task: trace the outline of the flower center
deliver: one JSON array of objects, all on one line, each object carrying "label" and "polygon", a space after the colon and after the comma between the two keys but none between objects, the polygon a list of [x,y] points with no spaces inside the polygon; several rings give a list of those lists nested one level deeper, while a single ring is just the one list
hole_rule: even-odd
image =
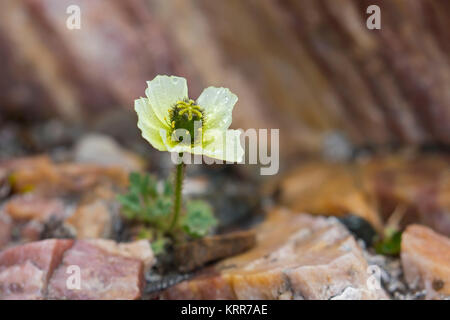
[{"label": "flower center", "polygon": [[[188,99],[190,100],[178,101],[174,107],[169,110],[170,121],[170,125],[173,130],[183,129],[187,131],[186,134],[189,133],[191,141],[190,142],[192,145],[200,141],[201,141],[201,133],[202,125],[204,118],[204,113],[203,109],[199,106],[195,104],[194,100]],[[181,142],[183,137],[180,137]]]}]

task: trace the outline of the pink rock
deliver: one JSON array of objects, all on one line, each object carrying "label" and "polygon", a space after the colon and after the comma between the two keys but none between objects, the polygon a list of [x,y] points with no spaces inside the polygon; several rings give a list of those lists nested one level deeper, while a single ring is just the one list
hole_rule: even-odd
[{"label": "pink rock", "polygon": [[140,260],[144,263],[144,267],[146,270],[153,266],[156,261],[151,248],[149,241],[145,240],[140,240],[132,242],[126,243],[118,243],[112,240],[100,239],[90,239],[84,241],[95,245],[111,254]]},{"label": "pink rock", "polygon": [[7,249],[0,253],[0,270],[13,265],[25,263],[26,261],[30,261],[39,268],[43,270],[49,275],[60,262],[63,254],[66,250],[72,246],[74,240],[52,239],[30,243]]},{"label": "pink rock", "polygon": [[25,263],[12,266],[3,270],[0,274],[0,299],[5,300],[35,300],[44,298],[45,278],[45,272],[34,265],[30,261],[26,261]]},{"label": "pink rock", "polygon": [[0,253],[0,299],[33,299],[44,298],[45,289],[49,278],[53,271],[60,263],[64,252],[73,245],[73,240],[60,240],[51,239],[31,243],[7,249]]},{"label": "pink rock", "polygon": [[[142,260],[133,257],[129,254],[124,254],[120,252],[114,252],[119,249],[113,245],[114,249],[110,251],[111,244],[97,244],[93,241],[80,240],[75,243],[74,246],[65,253],[62,263],[55,271],[49,283],[48,290],[48,298],[53,299],[134,299],[140,298],[143,285],[144,264]],[[79,267],[80,275],[80,289],[69,289],[67,285],[67,281],[72,274],[67,273],[69,266],[75,266]]]}]

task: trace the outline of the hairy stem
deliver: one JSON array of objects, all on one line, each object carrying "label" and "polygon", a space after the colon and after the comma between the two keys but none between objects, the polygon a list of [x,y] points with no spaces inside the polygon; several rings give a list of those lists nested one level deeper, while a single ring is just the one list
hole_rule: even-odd
[{"label": "hairy stem", "polygon": [[169,229],[171,232],[176,225],[178,220],[181,207],[182,193],[182,187],[184,174],[184,170],[185,164],[182,162],[176,166],[176,173],[174,183],[174,190],[175,194],[174,203],[174,209],[171,223]]}]

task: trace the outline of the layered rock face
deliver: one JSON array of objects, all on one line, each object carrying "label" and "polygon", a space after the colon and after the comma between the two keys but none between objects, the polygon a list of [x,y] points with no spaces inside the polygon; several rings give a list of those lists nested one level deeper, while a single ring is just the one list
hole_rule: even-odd
[{"label": "layered rock face", "polygon": [[404,274],[409,286],[415,289],[425,289],[426,297],[430,299],[437,299],[445,297],[450,297],[450,239],[439,234],[428,228],[418,225],[411,225],[405,231],[402,236],[402,243],[401,258]]},{"label": "layered rock face", "polygon": [[[232,124],[239,128],[281,128],[283,158],[301,152],[319,152],[330,133],[340,133],[355,145],[395,143],[407,144],[450,143],[449,85],[449,5],[444,1],[417,0],[407,6],[403,0],[387,1],[333,0],[268,2],[231,0],[218,3],[206,0],[198,1],[120,1],[54,0],[22,1],[6,0],[0,2],[0,57],[6,62],[0,80],[0,99],[6,116],[10,114],[39,119],[48,115],[58,116],[72,122],[107,117],[106,110],[123,108],[132,109],[132,101],[143,92],[145,82],[158,74],[175,74],[188,77],[192,99],[198,97],[202,87],[211,85],[228,87],[240,97]],[[65,28],[67,6],[76,4],[82,8],[82,23],[80,31]],[[366,28],[367,7],[374,4],[380,6],[382,14],[382,29],[370,30]]]},{"label": "layered rock face", "polygon": [[334,298],[371,299],[383,299],[387,297],[383,290],[371,285],[368,265],[354,239],[335,218],[314,217],[306,214],[296,214],[283,210],[278,210],[271,213],[265,222],[256,228],[257,246],[243,254],[222,261],[208,269],[201,271],[192,279],[176,285],[166,290],[160,297],[167,299],[330,299]]},{"label": "layered rock face", "polygon": [[[154,261],[153,254],[147,240],[124,244],[118,244],[113,241],[103,240],[62,240],[50,239],[31,243],[7,249],[0,253],[0,299],[25,299],[29,300],[33,299],[137,299],[141,297],[143,286],[144,271],[153,265]],[[79,287],[73,287],[68,284],[74,276],[79,276]],[[73,267],[76,267],[78,271],[74,271]],[[74,273],[80,271],[79,275]]]}]

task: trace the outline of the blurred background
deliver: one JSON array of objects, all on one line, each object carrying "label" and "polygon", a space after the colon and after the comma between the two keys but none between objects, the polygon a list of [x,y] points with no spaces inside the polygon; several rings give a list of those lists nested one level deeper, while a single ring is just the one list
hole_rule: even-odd
[{"label": "blurred background", "polygon": [[[281,159],[287,165],[302,155],[323,155],[324,149],[332,145],[356,147],[411,146],[435,145],[444,147],[450,143],[450,4],[447,1],[374,1],[374,0],[247,0],[209,1],[208,0],[2,0],[0,4],[0,77],[1,156],[6,156],[9,149],[15,149],[7,138],[17,133],[22,139],[25,132],[4,132],[9,127],[10,131],[48,125],[41,129],[56,141],[59,124],[52,119],[65,123],[61,131],[85,127],[115,135],[122,142],[140,139],[133,107],[134,98],[144,95],[145,82],[158,74],[178,75],[188,78],[190,96],[196,98],[204,87],[211,85],[228,87],[240,97],[234,112],[233,128],[281,128]],[[381,30],[368,30],[366,26],[366,9],[371,4],[379,5],[381,9]],[[81,29],[67,29],[66,22],[70,15],[65,12],[68,6],[75,4],[81,8]],[[37,142],[26,147],[40,148]],[[10,156],[20,150],[9,150]]]}]

